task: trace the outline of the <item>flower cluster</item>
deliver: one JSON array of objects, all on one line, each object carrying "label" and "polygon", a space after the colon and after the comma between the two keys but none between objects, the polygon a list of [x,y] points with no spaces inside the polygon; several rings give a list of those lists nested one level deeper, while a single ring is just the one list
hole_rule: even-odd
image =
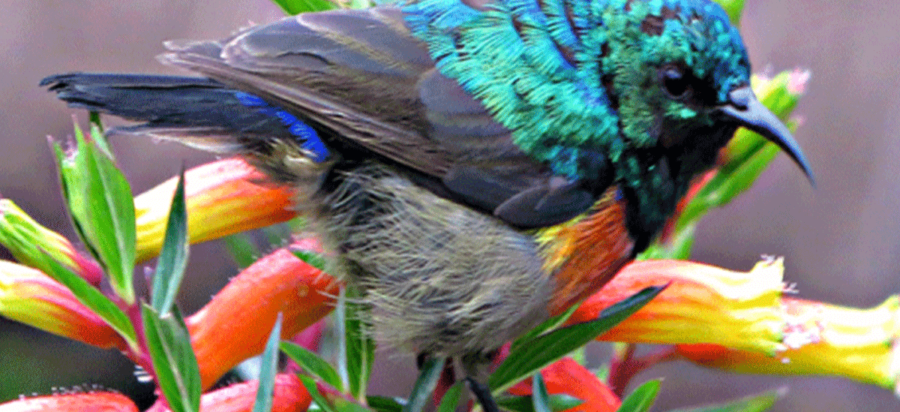
[{"label": "flower cluster", "polygon": [[[117,348],[156,379],[162,395],[151,411],[248,411],[256,405],[265,386],[271,391],[269,411],[304,411],[313,401],[326,410],[398,410],[399,401],[364,395],[373,351],[366,335],[359,333],[360,322],[343,296],[342,283],[322,271],[315,239],[302,239],[275,250],[242,271],[201,310],[183,319],[171,302],[184,271],[187,245],[284,222],[298,216],[290,206],[294,193],[286,188],[262,183],[263,176],[241,159],[231,158],[200,166],[133,198],[96,128],[89,138],[76,131],[78,147],[57,151],[64,190],[77,231],[89,254],[80,252],[68,239],[40,225],[9,199],[0,199],[0,241],[19,262],[0,261],[0,315],[60,336],[102,348]],[[663,361],[682,359],[712,368],[741,373],[839,376],[897,391],[899,362],[895,355],[900,297],[894,295],[876,309],[853,309],[785,296],[782,258],[765,258],[747,273],[687,261],[697,222],[709,209],[724,205],[751,185],[779,150],[750,132],[741,130],[722,153],[720,165],[696,181],[657,243],[639,261],[625,267],[616,278],[574,310],[529,337],[532,344],[553,333],[574,333],[572,327],[613,318],[627,309],[630,317],[595,330],[602,341],[669,345],[659,353],[638,359],[632,346],[621,346],[604,380],[564,354],[543,357],[502,381],[509,404],[542,397],[562,411],[615,411],[656,395],[658,382],[643,385],[627,398],[621,389],[638,372]],[[59,410],[137,411],[133,403],[122,395],[103,391],[76,392],[17,400],[0,405],[0,412]],[[304,374],[274,373],[199,395],[240,362],[264,352],[270,354],[273,326],[283,340],[293,338],[302,345],[283,343],[281,347]],[[788,116],[802,93],[809,73],[794,70],[771,78],[755,78],[753,86],[761,101],[781,116]],[[335,370],[314,353],[323,331],[321,319],[334,311],[341,336],[341,371]],[[130,285],[134,264],[159,256],[150,303],[144,303]],[[451,396],[460,391],[450,382],[438,392],[442,410],[453,410]],[[643,306],[627,302],[651,288],[656,296]],[[738,17],[743,1],[723,1],[732,18]],[[505,364],[524,364],[513,347]],[[773,402],[778,394],[763,394],[756,401]],[[453,366],[437,365],[437,373],[445,375]],[[85,209],[85,199],[104,199]]]}]

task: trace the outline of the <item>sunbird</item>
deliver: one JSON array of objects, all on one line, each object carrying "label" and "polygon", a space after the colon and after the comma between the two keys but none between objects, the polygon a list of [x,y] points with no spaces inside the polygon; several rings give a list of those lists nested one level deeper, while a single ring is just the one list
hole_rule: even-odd
[{"label": "sunbird", "polygon": [[654,239],[695,176],[713,166],[718,153],[740,126],[753,130],[783,149],[812,181],[810,166],[787,127],[757,100],[750,88],[750,62],[740,35],[720,6],[707,0],[413,0],[361,10],[337,10],[305,14],[240,30],[222,41],[170,41],[160,61],[195,72],[203,77],[74,73],[51,76],[41,82],[71,106],[142,122],[113,131],[161,137],[221,154],[241,154],[276,183],[297,188],[297,208],[304,212],[330,252],[330,271],[361,292],[377,340],[415,352],[422,357],[449,358],[461,363],[467,382],[485,411],[499,411],[485,383],[492,354],[505,343],[597,291]]}]

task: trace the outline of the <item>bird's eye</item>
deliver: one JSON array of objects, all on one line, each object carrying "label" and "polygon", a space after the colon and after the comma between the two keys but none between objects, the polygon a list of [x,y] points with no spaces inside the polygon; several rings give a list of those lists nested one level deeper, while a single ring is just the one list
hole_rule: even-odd
[{"label": "bird's eye", "polygon": [[666,93],[671,97],[677,99],[681,99],[685,98],[689,95],[690,89],[689,76],[685,74],[680,67],[673,65],[666,65],[660,69],[659,75],[661,84]]}]

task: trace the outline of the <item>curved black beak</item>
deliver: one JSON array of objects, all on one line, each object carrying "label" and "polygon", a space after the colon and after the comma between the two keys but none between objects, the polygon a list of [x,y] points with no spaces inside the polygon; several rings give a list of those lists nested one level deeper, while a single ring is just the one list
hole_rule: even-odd
[{"label": "curved black beak", "polygon": [[802,152],[801,148],[785,125],[767,108],[760,103],[750,88],[746,86],[731,91],[729,95],[729,102],[719,108],[722,113],[735,121],[741,126],[745,127],[761,135],[778,146],[790,156],[806,175],[813,186],[815,186],[815,179],[809,165]]}]

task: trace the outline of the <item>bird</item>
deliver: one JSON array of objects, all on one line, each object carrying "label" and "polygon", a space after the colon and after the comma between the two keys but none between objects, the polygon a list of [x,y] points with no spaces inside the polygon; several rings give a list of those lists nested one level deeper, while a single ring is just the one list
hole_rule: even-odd
[{"label": "bird", "polygon": [[149,135],[218,153],[242,155],[274,183],[297,188],[296,208],[305,214],[329,252],[329,271],[358,291],[377,341],[430,357],[459,361],[471,390],[486,412],[499,410],[485,384],[491,357],[504,344],[594,293],[652,242],[696,176],[714,166],[718,153],[741,126],[780,146],[812,181],[811,167],[787,127],[760,103],[750,88],[750,61],[741,37],[720,6],[708,0],[405,0],[359,10],[343,9],[303,14],[239,30],[221,41],[168,41],[160,62],[194,72],[193,77],[146,74],[70,73],[51,76],[40,82],[69,105],[142,123],[113,129],[109,133]]}]

